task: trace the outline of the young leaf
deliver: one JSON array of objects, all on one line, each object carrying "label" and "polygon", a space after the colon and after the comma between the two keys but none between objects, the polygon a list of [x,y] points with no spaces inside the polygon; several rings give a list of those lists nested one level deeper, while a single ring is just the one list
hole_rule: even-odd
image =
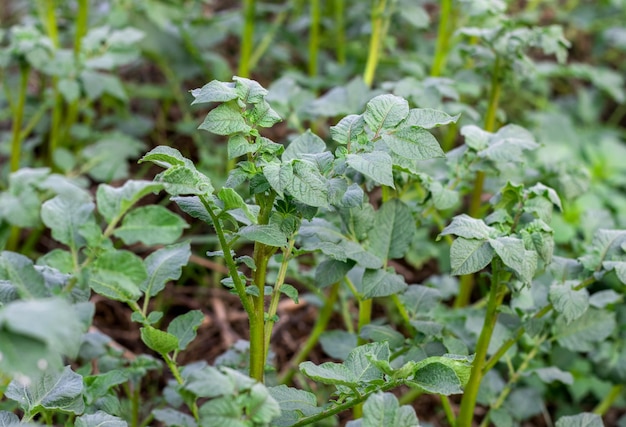
[{"label": "young leaf", "polygon": [[192,416],[176,410],[169,408],[163,409],[156,409],[152,411],[152,413],[157,421],[159,421],[168,427],[197,427],[197,424]]},{"label": "young leaf", "polygon": [[281,416],[273,420],[272,425],[280,427],[287,427],[292,425],[303,416],[311,416],[321,412],[322,408],[317,406],[317,397],[312,393],[283,385],[268,388],[270,394],[279,405],[281,412]]},{"label": "young leaf", "polygon": [[372,427],[383,426],[406,427],[419,427],[419,422],[413,407],[406,405],[400,406],[398,400],[393,394],[379,392],[371,395],[366,401],[363,406],[363,415],[362,419],[348,422],[345,427]]},{"label": "young leaf", "polygon": [[272,396],[264,385],[260,383],[256,383],[250,388],[249,395],[245,400],[246,414],[250,417],[252,422],[257,425],[269,425],[272,420],[281,414],[281,410],[279,404]]},{"label": "young leaf", "polygon": [[236,76],[232,78],[235,82],[235,90],[239,99],[245,103],[256,104],[264,100],[265,97],[269,92],[264,88],[256,81],[241,77]]},{"label": "young leaf", "polygon": [[187,263],[191,254],[189,241],[162,248],[150,254],[144,261],[145,268],[147,273],[147,278],[141,283],[140,288],[148,297],[154,296],[161,291],[169,280],[177,280],[182,273],[182,269]]},{"label": "young leaf", "polygon": [[383,270],[366,269],[362,279],[360,288],[359,288],[362,298],[367,299],[377,297],[382,297],[396,294],[401,292],[406,289],[407,285],[403,276]]},{"label": "young leaf", "polygon": [[351,260],[347,261],[340,261],[333,259],[328,259],[319,263],[315,271],[315,280],[316,286],[323,288],[339,281],[355,266],[355,262]]},{"label": "young leaf", "polygon": [[242,114],[240,109],[235,102],[231,101],[220,105],[209,112],[203,122],[198,128],[219,135],[231,135],[239,133],[246,133],[250,132],[251,128],[246,122]]},{"label": "young leaf", "polygon": [[184,229],[189,227],[187,223],[179,216],[162,206],[158,205],[150,205],[137,208],[128,213],[124,218],[122,225],[114,231],[114,235],[129,245],[135,243],[140,242],[146,245],[171,244],[180,238]]},{"label": "young leaf", "polygon": [[41,216],[42,220],[47,227],[51,229],[53,238],[73,248],[78,248],[85,242],[78,232],[79,227],[87,222],[90,217],[95,207],[93,202],[79,193],[69,193],[57,196],[45,202],[41,208]]},{"label": "young leaf", "polygon": [[175,336],[178,340],[178,350],[185,350],[189,343],[195,339],[197,330],[204,320],[204,314],[199,310],[192,310],[182,315],[178,316],[168,325],[167,332],[170,334]]},{"label": "young leaf", "polygon": [[[9,378],[15,375],[20,374],[30,377],[38,376],[41,372],[42,360],[46,365],[53,366],[62,366],[61,355],[50,351],[50,349],[43,340],[4,330],[0,330],[0,352],[3,356],[0,360],[0,372],[9,373]],[[0,318],[2,314],[0,311]]]},{"label": "young leaf", "polygon": [[98,210],[109,224],[114,218],[122,215],[139,200],[147,194],[159,192],[163,187],[162,184],[149,181],[137,181],[129,180],[121,187],[116,188],[102,183],[98,188],[96,195]]},{"label": "young leaf", "polygon": [[377,134],[384,129],[390,129],[395,127],[399,123],[406,118],[409,113],[409,109],[408,102],[404,99],[394,95],[387,94],[385,95],[380,95],[374,98],[367,103],[365,112],[363,115],[364,120],[372,131]]},{"label": "young leaf", "polygon": [[357,338],[356,334],[341,330],[324,331],[320,337],[320,345],[326,354],[335,359],[344,360],[348,357],[349,353],[357,347]]},{"label": "young leaf", "polygon": [[452,274],[459,275],[470,274],[481,270],[487,266],[492,260],[495,252],[486,240],[468,239],[458,237],[452,244],[450,252]]},{"label": "young leaf", "polygon": [[415,236],[417,229],[416,224],[410,209],[407,205],[398,199],[391,199],[383,204],[376,213],[374,225],[369,233],[370,251],[382,259],[394,259],[403,257],[409,248]]},{"label": "young leaf", "polygon": [[295,199],[307,205],[315,207],[326,207],[329,205],[328,188],[328,184],[326,180],[320,173],[317,167],[311,162],[304,160],[295,160],[292,162],[293,172],[291,180],[286,183],[285,188]]},{"label": "young leaf", "polygon": [[345,117],[338,122],[337,125],[330,127],[330,132],[333,140],[339,144],[346,145],[357,141],[357,136],[364,131],[365,122],[362,115],[356,115],[352,114]]},{"label": "young leaf", "polygon": [[496,235],[497,235],[497,230],[486,225],[484,221],[470,217],[469,215],[461,214],[462,215],[455,216],[450,224],[441,231],[440,235],[454,235],[468,239],[477,239],[484,240]]},{"label": "young leaf", "polygon": [[519,279],[525,283],[531,282],[537,267],[537,253],[533,251],[529,251],[525,249],[523,241],[517,238],[506,236],[488,240],[491,246],[505,265],[513,270]]},{"label": "young leaf", "polygon": [[214,102],[226,102],[237,98],[237,93],[235,90],[235,83],[227,82],[222,82],[217,80],[213,80],[201,88],[190,91],[192,95],[195,98],[191,105]]},{"label": "young leaf", "polygon": [[128,251],[119,250],[106,252],[98,257],[90,269],[88,281],[90,286],[95,292],[112,299],[124,302],[135,301],[139,299],[142,294],[138,286],[148,277],[142,259]]},{"label": "young leaf", "polygon": [[140,328],[142,341],[151,349],[163,355],[167,354],[179,348],[179,342],[176,336],[168,332],[162,331],[151,326],[147,326]]},{"label": "young leaf", "polygon": [[420,285],[410,285],[405,292],[399,295],[400,300],[408,312],[410,316],[422,315],[426,315],[434,310],[442,299],[442,294],[438,289]]},{"label": "young leaf", "polygon": [[441,111],[428,108],[414,108],[409,110],[408,116],[402,124],[402,126],[415,126],[427,129],[445,125],[452,123],[456,123],[460,117],[460,114],[453,116],[451,116]]},{"label": "young leaf", "polygon": [[128,423],[121,418],[109,414],[103,411],[99,410],[92,414],[86,414],[79,417],[76,420],[75,427],[102,427],[104,426],[109,427],[128,427]]},{"label": "young leaf", "polygon": [[370,153],[348,154],[346,160],[349,166],[379,184],[386,185],[390,187],[395,188],[392,171],[392,160],[388,153],[377,151],[376,152]]},{"label": "young leaf", "polygon": [[459,359],[444,356],[442,357],[430,357],[417,363],[415,374],[411,381],[411,384],[432,393],[447,395],[463,393],[463,388],[468,381],[471,369],[471,361],[466,357]]},{"label": "young leaf", "polygon": [[528,375],[535,374],[545,383],[550,383],[556,381],[569,385],[573,385],[574,381],[573,375],[569,372],[563,371],[556,367],[552,366],[544,368],[539,368],[529,371],[528,370]]},{"label": "young leaf", "polygon": [[326,149],[326,144],[321,138],[313,133],[308,129],[307,131],[299,136],[289,143],[282,155],[282,161],[286,163],[292,160],[302,158],[302,154],[315,154],[324,152]]},{"label": "young leaf", "polygon": [[166,146],[157,146],[145,155],[139,160],[139,163],[150,161],[164,168],[169,168],[175,166],[181,166],[189,164],[189,160],[184,157],[180,152],[180,151],[174,148]]},{"label": "young leaf", "polygon": [[227,211],[235,209],[242,209],[244,213],[251,223],[256,223],[257,219],[250,210],[248,206],[243,199],[233,188],[223,187],[218,193],[218,198],[224,202],[224,211]]},{"label": "young leaf", "polygon": [[268,128],[281,121],[282,119],[278,113],[271,108],[270,104],[264,100],[254,105],[254,108],[250,111],[249,118],[251,123],[258,126]]},{"label": "young leaf", "polygon": [[244,420],[242,420],[243,413],[243,409],[236,400],[229,396],[230,397],[221,397],[210,400],[202,405],[199,410],[202,427],[248,427],[249,424]]},{"label": "young leaf", "polygon": [[395,153],[404,158],[414,160],[425,160],[435,158],[446,157],[439,144],[432,134],[428,131],[419,127],[413,126],[408,127],[404,127],[394,132],[388,133],[382,135],[382,141]]},{"label": "young leaf", "polygon": [[562,284],[558,283],[554,283],[550,286],[549,297],[550,301],[553,305],[556,311],[560,313],[564,316],[566,323],[569,323],[583,315],[589,306],[589,292],[585,289],[574,290],[573,288],[579,283],[575,281],[567,281]]},{"label": "young leaf", "polygon": [[52,410],[56,410],[61,412],[79,414],[83,412],[84,408],[84,404],[82,396],[83,390],[83,380],[82,376],[72,371],[70,367],[66,366],[62,372],[57,372],[53,370],[48,370],[43,373],[30,384],[26,385],[14,380],[8,385],[5,395],[9,398],[19,403],[20,407],[29,413],[39,412],[42,409]]}]

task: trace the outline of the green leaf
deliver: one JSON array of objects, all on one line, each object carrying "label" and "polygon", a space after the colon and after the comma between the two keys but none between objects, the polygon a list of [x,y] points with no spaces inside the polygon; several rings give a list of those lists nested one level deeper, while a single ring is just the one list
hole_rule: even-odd
[{"label": "green leaf", "polygon": [[168,427],[197,427],[197,424],[192,416],[176,410],[169,408],[163,409],[156,409],[152,411],[152,413],[157,421],[159,421]]},{"label": "green leaf", "polygon": [[375,97],[366,104],[366,110],[363,116],[366,123],[375,134],[378,134],[381,130],[394,128],[399,123],[407,117],[409,113],[409,109],[408,102],[404,99],[394,95],[386,94]]},{"label": "green leaf", "polygon": [[569,323],[583,315],[589,306],[589,292],[585,289],[574,290],[574,287],[579,283],[576,281],[567,281],[562,284],[558,283],[554,283],[550,286],[549,297],[550,301],[553,305],[556,311],[560,313],[564,316],[566,323]]},{"label": "green leaf", "polygon": [[466,214],[462,214],[454,217],[451,223],[443,229],[440,235],[454,235],[468,239],[476,239],[485,240],[493,236],[497,235],[497,230],[485,224],[483,220],[473,218]]},{"label": "green leaf", "polygon": [[517,238],[507,236],[488,240],[491,246],[505,265],[513,270],[519,279],[525,283],[530,283],[537,268],[537,261],[538,257],[536,252],[526,250],[523,241]]},{"label": "green leaf", "polygon": [[312,393],[294,388],[288,387],[284,385],[283,385],[268,388],[270,395],[278,402],[281,412],[281,416],[273,420],[272,425],[280,427],[287,427],[292,425],[303,416],[307,417],[319,413],[322,409],[317,406],[317,397]]},{"label": "green leaf", "polygon": [[57,196],[43,203],[41,209],[41,218],[44,223],[52,232],[52,238],[73,248],[77,248],[84,244],[83,238],[79,235],[78,231],[79,227],[87,222],[90,218],[95,207],[93,202],[79,193],[69,193]]},{"label": "green leaf", "polygon": [[553,327],[554,336],[560,345],[570,350],[584,352],[592,351],[597,343],[601,342],[611,335],[616,326],[615,313],[610,312],[593,308],[589,308],[582,316],[569,323],[562,317],[558,317]]},{"label": "green leaf", "polygon": [[425,160],[435,158],[445,157],[445,154],[437,141],[429,131],[415,126],[404,127],[394,132],[382,135],[382,141],[396,154],[404,158],[414,160]]},{"label": "green leaf", "polygon": [[564,384],[570,385],[574,385],[574,379],[573,375],[569,372],[563,371],[557,367],[551,366],[552,367],[539,368],[528,371],[528,375],[532,374],[536,374],[544,383],[550,383],[556,381],[558,381]]},{"label": "green leaf", "polygon": [[141,283],[140,288],[148,297],[154,296],[164,289],[166,283],[171,280],[176,280],[181,277],[182,269],[187,264],[191,254],[189,241],[169,246],[160,249],[150,254],[144,261],[145,268],[147,273],[147,278]]},{"label": "green leaf", "polygon": [[614,270],[618,278],[622,283],[626,285],[626,261],[604,261],[602,264],[604,269],[608,271]]},{"label": "green leaf", "polygon": [[564,416],[559,418],[556,423],[554,427],[605,427],[601,416],[596,414],[590,413],[582,413],[577,415],[571,416]]},{"label": "green leaf", "polygon": [[204,314],[199,310],[192,310],[173,319],[168,326],[167,331],[170,334],[174,336],[178,339],[178,350],[185,350],[189,343],[195,339],[197,330],[204,320]]},{"label": "green leaf", "polygon": [[139,200],[150,193],[156,193],[164,188],[162,184],[149,181],[140,181],[128,180],[123,186],[116,188],[102,183],[98,188],[96,195],[98,210],[108,223],[111,223],[114,218],[120,217]]},{"label": "green leaf", "polygon": [[[71,357],[75,357],[78,352],[82,336],[84,331],[76,310],[65,300],[55,298],[51,299],[40,299],[24,301],[15,301],[0,307],[0,329],[11,333],[18,334],[40,341],[47,344],[49,351]],[[12,353],[20,347],[14,347],[10,341],[2,340],[0,344],[0,353]],[[23,344],[36,347],[34,343],[23,342]],[[48,358],[45,354],[40,356],[44,361]]]},{"label": "green leaf", "polygon": [[403,276],[383,270],[378,270],[366,269],[362,279],[360,289],[361,297],[367,299],[377,297],[382,297],[396,294],[405,290],[407,286]]},{"label": "green leaf", "polygon": [[287,237],[284,232],[282,232],[277,224],[272,223],[267,225],[252,225],[241,228],[237,234],[242,237],[249,240],[262,243],[269,246],[279,247],[283,247],[287,245]]},{"label": "green leaf", "polygon": [[617,230],[599,229],[595,233],[590,247],[587,248],[587,253],[583,256],[579,258],[585,268],[591,271],[594,271],[601,268],[603,263],[610,254],[618,253],[622,253],[621,247],[626,241],[626,230]]},{"label": "green leaf", "polygon": [[194,167],[190,167],[186,166],[174,166],[159,174],[155,177],[155,181],[163,183],[165,190],[170,194],[175,196],[180,195],[197,195],[206,196],[212,194],[214,190],[210,179],[203,174],[197,171]]},{"label": "green leaf", "polygon": [[[287,181],[284,187],[295,199],[307,205],[315,207],[326,207],[329,205],[328,184],[327,180],[321,175],[317,167],[311,162],[304,160],[293,160],[292,165],[292,173],[291,180]],[[283,180],[282,169],[280,179]]]},{"label": "green leaf", "polygon": [[99,410],[92,414],[86,414],[79,417],[76,420],[75,427],[126,427],[128,426],[127,422],[120,418],[109,414],[103,411]]},{"label": "green leaf", "polygon": [[0,426],[5,427],[20,427],[25,425],[20,423],[19,417],[11,412],[5,411],[0,411]]},{"label": "green leaf", "polygon": [[0,280],[7,281],[16,288],[20,297],[24,299],[40,298],[49,296],[50,293],[46,287],[44,280],[41,274],[37,272],[31,260],[25,256],[14,252],[2,251],[0,254]]},{"label": "green leaf", "polygon": [[180,151],[174,148],[166,146],[157,146],[145,155],[139,160],[139,164],[147,161],[152,162],[164,168],[169,168],[173,166],[182,166],[188,164],[189,160],[184,157],[180,152]]},{"label": "green leaf", "polygon": [[363,134],[365,122],[362,115],[356,115],[352,114],[343,118],[334,126],[330,126],[330,133],[333,140],[339,144],[346,145],[356,142],[359,134]]},{"label": "green leaf", "polygon": [[347,261],[340,261],[333,259],[327,259],[318,264],[315,271],[315,283],[317,287],[322,288],[326,287],[339,281],[355,266],[355,262],[351,260]]},{"label": "green leaf", "polygon": [[400,300],[411,317],[415,317],[417,315],[427,315],[435,309],[443,298],[441,292],[435,288],[431,288],[423,285],[409,285],[405,292],[399,295]]},{"label": "green leaf", "polygon": [[257,82],[243,77],[234,76],[233,79],[236,83],[235,84],[235,88],[238,98],[245,103],[256,104],[264,100],[265,97],[269,92]]},{"label": "green leaf", "polygon": [[49,370],[43,373],[30,384],[23,384],[15,380],[10,383],[6,391],[5,395],[9,398],[16,401],[27,413],[35,413],[42,409],[53,410],[68,413],[81,414],[84,410],[84,403],[82,398],[83,388],[83,380],[82,376],[72,371],[70,367],[66,366],[62,372],[57,372],[53,370]]},{"label": "green leaf", "polygon": [[94,262],[90,270],[88,281],[90,286],[95,292],[112,299],[124,302],[135,301],[141,297],[142,293],[139,286],[147,277],[147,273],[142,260],[138,256],[128,251],[119,250],[106,252],[98,257]]},{"label": "green leaf", "polygon": [[246,216],[252,223],[256,223],[257,219],[250,210],[248,206],[243,199],[233,188],[223,187],[218,193],[218,198],[224,202],[224,211],[236,209],[242,209]]},{"label": "green leaf", "polygon": [[489,159],[497,164],[508,162],[517,163],[522,162],[524,158],[523,151],[536,149],[540,146],[535,141],[533,135],[525,129],[517,125],[509,124],[499,129],[497,133],[491,135],[489,139],[489,146],[477,153],[481,157]]},{"label": "green leaf", "polygon": [[251,128],[246,122],[237,104],[233,101],[219,105],[208,113],[204,121],[198,128],[219,135],[232,135],[238,133],[249,133]]},{"label": "green leaf", "polygon": [[187,379],[184,385],[184,389],[189,391],[199,397],[203,397],[212,398],[220,396],[229,396],[236,392],[234,382],[225,374],[216,368],[211,366],[206,366],[192,372]]},{"label": "green leaf", "polygon": [[278,113],[271,108],[270,104],[264,100],[254,105],[256,106],[250,111],[249,118],[251,123],[258,126],[268,128],[281,121],[282,119]]},{"label": "green leaf", "polygon": [[348,357],[349,353],[357,347],[357,338],[356,334],[341,330],[334,330],[330,331],[324,331],[320,336],[320,344],[324,352],[331,357],[340,360],[344,360]]},{"label": "green leaf", "polygon": [[[5,330],[0,330],[0,354],[2,354],[0,361],[0,372],[7,377],[10,378],[18,374],[30,377],[38,375],[44,365],[57,366],[61,366],[61,355],[52,352],[44,341],[17,333],[10,332]],[[2,314],[0,310],[0,318]]]},{"label": "green leaf", "polygon": [[198,219],[207,223],[208,224],[212,224],[212,220],[209,213],[199,197],[195,196],[177,196],[170,199],[177,204],[181,210],[194,218]]},{"label": "green leaf", "polygon": [[382,204],[382,205],[376,213],[374,224],[369,233],[370,251],[382,259],[392,259],[401,258],[405,255],[411,244],[416,234],[417,230],[416,223],[410,208],[404,203],[398,199],[394,198]]},{"label": "green leaf", "polygon": [[199,410],[201,427],[248,427],[249,425],[247,421],[242,420],[243,411],[239,404],[236,400],[229,396],[212,399],[201,406]]},{"label": "green leaf", "polygon": [[119,238],[128,245],[140,242],[146,245],[171,244],[180,238],[184,229],[189,227],[187,223],[179,216],[162,206],[158,205],[150,205],[137,208],[128,213],[124,218],[122,225],[114,231],[114,235]]},{"label": "green leaf", "polygon": [[460,237],[453,242],[451,247],[450,254],[452,274],[459,275],[470,274],[481,270],[487,266],[491,261],[494,255],[494,251],[487,241],[474,239],[467,239]]},{"label": "green leaf", "polygon": [[379,342],[387,341],[391,348],[399,348],[405,341],[404,335],[387,325],[383,325],[367,324],[362,327],[359,336],[364,339]]},{"label": "green leaf", "polygon": [[162,331],[151,326],[146,326],[141,328],[140,327],[141,338],[144,343],[151,349],[163,355],[165,355],[179,348],[179,342],[176,336],[168,332]]},{"label": "green leaf", "polygon": [[130,373],[119,369],[115,369],[108,372],[84,377],[84,382],[86,386],[85,395],[86,404],[92,404],[98,399],[108,394],[111,389],[128,381],[130,377]]},{"label": "green leaf", "polygon": [[370,153],[348,154],[346,158],[347,164],[352,168],[379,184],[386,185],[390,187],[395,188],[392,171],[392,160],[388,153],[377,151],[376,152]]},{"label": "green leaf", "polygon": [[301,159],[303,154],[316,154],[326,151],[326,144],[321,138],[313,133],[308,129],[307,131],[299,136],[289,143],[282,155],[282,161],[286,163],[295,159]]},{"label": "green leaf", "polygon": [[260,383],[256,383],[251,388],[245,401],[246,413],[250,417],[252,422],[256,425],[269,425],[272,420],[281,414],[281,410],[279,404],[271,395],[266,387]]},{"label": "green leaf", "polygon": [[227,146],[228,156],[229,159],[234,159],[244,155],[248,153],[254,153],[260,149],[261,145],[257,143],[251,143],[244,135],[240,134],[234,134],[229,138]]},{"label": "green leaf", "polygon": [[[363,416],[360,422],[360,426],[366,427],[392,426],[397,427],[419,427],[419,422],[413,407],[406,405],[400,406],[398,400],[393,394],[378,392],[369,396],[363,406]],[[359,424],[349,421],[348,425],[352,427]]]},{"label": "green leaf", "polygon": [[201,88],[192,90],[190,91],[193,97],[195,98],[191,105],[214,102],[226,102],[237,98],[237,93],[235,90],[235,84],[230,82],[222,82],[217,80],[213,80]]},{"label": "green leaf", "polygon": [[413,108],[415,109],[410,109],[408,115],[402,125],[403,126],[415,126],[427,129],[445,125],[452,123],[456,123],[460,117],[460,114],[453,116],[451,116],[444,112],[428,108]]}]

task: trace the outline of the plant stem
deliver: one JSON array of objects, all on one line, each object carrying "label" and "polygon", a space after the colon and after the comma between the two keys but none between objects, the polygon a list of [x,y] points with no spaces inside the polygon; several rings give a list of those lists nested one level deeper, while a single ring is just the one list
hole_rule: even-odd
[{"label": "plant stem", "polygon": [[[500,57],[496,57],[492,74],[490,98],[486,115],[484,127],[486,131],[491,132],[495,131],[496,123],[496,115],[500,98],[502,85],[500,76],[501,70],[501,61]],[[485,177],[484,171],[478,171],[476,175],[468,213],[472,218],[479,218],[481,209],[482,199]],[[454,303],[454,307],[463,307],[469,304],[472,292],[475,284],[474,275],[461,275],[460,290]]]},{"label": "plant stem", "polygon": [[258,63],[263,55],[267,50],[270,46],[278,30],[286,20],[288,13],[288,9],[285,9],[277,14],[271,27],[264,35],[258,45],[254,50],[252,54],[249,62],[249,66],[251,69],[255,68]]},{"label": "plant stem", "polygon": [[444,395],[440,395],[441,403],[445,413],[446,417],[447,420],[450,426],[455,426],[456,422],[456,418],[449,399],[448,396]]},{"label": "plant stem", "polygon": [[440,7],[440,16],[437,39],[435,51],[435,55],[431,69],[430,75],[434,77],[441,75],[443,71],[447,57],[448,48],[451,32],[449,28],[452,6],[452,0],[441,0]]},{"label": "plant stem", "polygon": [[500,305],[505,293],[502,284],[503,272],[500,260],[495,257],[492,263],[492,280],[484,323],[477,344],[469,381],[465,388],[461,404],[459,415],[457,419],[456,427],[471,427],[474,416],[474,411],[479,388],[483,377],[483,369],[490,341],[497,321],[499,304]]},{"label": "plant stem", "polygon": [[20,81],[18,97],[18,102],[14,113],[14,117],[12,129],[11,156],[10,171],[14,172],[18,170],[20,166],[21,150],[21,131],[28,86],[28,80],[30,72],[30,66],[24,61],[20,61]]},{"label": "plant stem", "polygon": [[238,68],[238,76],[243,77],[249,77],[250,73],[250,60],[252,53],[255,22],[255,0],[243,0],[244,18],[244,24],[241,42],[240,60]]},{"label": "plant stem", "polygon": [[402,405],[410,404],[416,399],[424,393],[421,389],[415,388],[411,388],[399,398],[399,404]]},{"label": "plant stem", "polygon": [[283,249],[283,258],[272,293],[267,320],[265,324],[265,357],[266,361],[269,351],[271,334],[275,322],[274,318],[276,315],[281,294],[280,289],[285,280],[287,269],[295,243],[295,239],[293,236],[290,240],[287,248]]},{"label": "plant stem", "polygon": [[363,345],[367,341],[360,337],[360,334],[363,327],[371,323],[371,315],[372,311],[373,299],[369,298],[370,299],[359,299],[359,313],[357,333],[358,335],[357,341],[357,345]]},{"label": "plant stem", "polygon": [[308,52],[309,53],[308,70],[309,77],[315,77],[318,73],[318,61],[319,47],[320,31],[321,13],[320,0],[311,0],[310,3],[311,11],[310,28]]},{"label": "plant stem", "polygon": [[284,374],[279,377],[278,382],[281,384],[287,384],[291,382],[298,368],[298,365],[304,361],[317,344],[321,335],[325,330],[334,311],[334,307],[337,300],[340,288],[340,281],[331,286],[329,293],[319,313],[315,324],[307,340],[298,353],[292,359],[289,363],[289,368]]},{"label": "plant stem", "polygon": [[373,83],[376,69],[379,61],[381,47],[384,36],[383,32],[386,4],[386,0],[374,0],[374,5],[372,9],[371,23],[372,31],[370,39],[368,56],[365,70],[363,78],[367,86],[371,87]]},{"label": "plant stem", "polygon": [[335,48],[338,64],[346,64],[346,49],[345,26],[345,19],[344,15],[345,7],[344,0],[334,0],[333,5],[335,28]]},{"label": "plant stem", "polygon": [[593,409],[593,413],[601,416],[605,414],[615,401],[622,393],[625,387],[624,384],[615,384],[601,402]]}]

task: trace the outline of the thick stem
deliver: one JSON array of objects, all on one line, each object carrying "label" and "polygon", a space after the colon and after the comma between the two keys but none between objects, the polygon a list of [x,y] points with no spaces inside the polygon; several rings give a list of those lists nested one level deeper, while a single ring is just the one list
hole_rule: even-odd
[{"label": "thick stem", "polygon": [[623,392],[625,387],[624,384],[615,384],[601,402],[593,409],[593,413],[602,416],[608,411],[615,401]]},{"label": "thick stem", "polygon": [[298,368],[298,365],[304,361],[317,344],[321,335],[325,330],[334,311],[334,307],[337,300],[340,288],[340,282],[333,284],[327,297],[319,313],[315,324],[305,344],[289,363],[289,368],[284,374],[279,377],[279,384],[287,384],[291,382]]},{"label": "thick stem", "polygon": [[28,86],[28,80],[30,72],[30,67],[24,60],[20,64],[20,83],[18,97],[18,102],[15,109],[12,130],[11,155],[11,172],[14,172],[18,170],[20,166],[21,150],[21,131]]},{"label": "thick stem", "polygon": [[368,56],[365,70],[363,78],[367,86],[371,87],[373,83],[376,70],[379,60],[381,47],[384,36],[383,32],[384,24],[384,19],[386,4],[386,0],[375,0],[375,1],[372,11],[371,23],[372,31],[370,39]]},{"label": "thick stem", "polygon": [[344,13],[345,7],[344,0],[334,0],[333,5],[335,28],[335,49],[337,60],[339,64],[346,64],[346,48],[345,25],[345,20]]},{"label": "thick stem", "polygon": [[318,75],[318,59],[319,47],[320,31],[321,13],[320,0],[311,0],[310,3],[311,11],[310,28],[308,52],[309,53],[308,70],[309,76],[314,77]]},{"label": "thick stem", "polygon": [[359,336],[363,327],[371,323],[371,317],[372,311],[373,299],[369,298],[370,299],[359,300],[359,312],[357,333],[358,335],[357,341],[357,345],[362,345],[368,342]]},{"label": "thick stem", "polygon": [[440,16],[437,39],[434,58],[431,70],[430,75],[434,77],[439,76],[442,74],[447,58],[448,48],[451,31],[449,30],[452,6],[452,0],[441,0],[440,9]]},{"label": "thick stem", "polygon": [[465,388],[461,404],[459,415],[457,419],[456,427],[471,427],[474,416],[474,411],[479,388],[483,377],[483,369],[489,345],[496,323],[498,315],[498,308],[503,298],[504,294],[501,283],[503,271],[499,260],[496,257],[492,263],[492,280],[484,323],[477,344],[473,363],[469,381]]},{"label": "thick stem", "polygon": [[238,76],[243,77],[249,77],[250,73],[250,60],[252,53],[255,22],[255,0],[243,0],[244,16],[244,24],[241,42],[240,60],[238,68]]}]

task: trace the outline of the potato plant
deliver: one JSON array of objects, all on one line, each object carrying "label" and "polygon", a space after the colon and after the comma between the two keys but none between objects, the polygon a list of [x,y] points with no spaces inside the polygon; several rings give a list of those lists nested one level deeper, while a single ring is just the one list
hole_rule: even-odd
[{"label": "potato plant", "polygon": [[[262,3],[248,0],[238,8],[214,9],[201,2],[91,2],[26,3],[27,17],[1,33],[0,70],[6,78],[0,105],[1,149],[0,242],[0,422],[4,426],[306,426],[517,426],[542,420],[557,427],[623,425],[626,349],[623,301],[626,272],[625,168],[619,162],[623,147],[624,86],[614,54],[623,50],[623,22],[610,15],[624,7],[607,1],[593,11],[583,2],[568,2],[562,15],[555,2],[441,1],[434,10],[407,0]],[[197,352],[213,313],[201,304],[173,308],[169,291],[191,286],[198,298],[209,280],[218,298],[233,296],[245,322],[245,336],[214,361]],[[305,299],[317,312],[300,347],[287,361],[274,357],[279,345],[280,305],[291,299],[296,308]],[[141,351],[130,351],[97,328],[97,303],[105,301],[127,314]],[[607,40],[597,59],[607,67],[569,61],[583,17]],[[230,37],[242,39],[236,72],[222,55]],[[132,78],[157,70],[166,83],[139,83]],[[405,29],[436,37],[420,44],[402,34]],[[576,92],[562,87],[567,78],[586,85]],[[431,413],[420,413],[419,399],[436,404]],[[554,13],[554,25],[544,25],[540,11]],[[592,107],[601,102],[615,109],[609,116]],[[289,67],[289,72],[266,75],[266,68]],[[97,17],[98,6],[109,8],[107,18]]]}]

